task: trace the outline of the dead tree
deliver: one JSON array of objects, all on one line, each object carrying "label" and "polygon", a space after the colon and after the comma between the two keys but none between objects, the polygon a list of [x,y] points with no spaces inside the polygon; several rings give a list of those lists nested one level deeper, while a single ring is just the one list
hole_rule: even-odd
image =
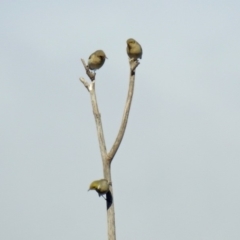
[{"label": "dead tree", "polygon": [[[84,78],[80,78],[80,80],[89,92],[91,100],[92,108],[96,124],[98,138],[101,155],[102,159],[103,169],[104,178],[108,180],[108,182],[112,183],[111,174],[111,164],[114,157],[120,145],[124,135],[127,124],[129,114],[133,95],[134,89],[135,75],[135,71],[139,63],[137,60],[129,60],[130,68],[129,86],[127,98],[123,114],[122,120],[119,131],[111,149],[109,152],[107,151],[104,136],[101,119],[101,115],[99,111],[96,97],[95,86],[95,75],[97,74],[91,72],[88,67],[85,63],[83,59],[81,59],[82,62],[87,74],[91,81],[89,84]],[[106,200],[107,208],[108,235],[108,240],[116,240],[115,221],[115,216],[113,196],[113,184],[110,185],[110,190],[107,194],[107,202]]]}]

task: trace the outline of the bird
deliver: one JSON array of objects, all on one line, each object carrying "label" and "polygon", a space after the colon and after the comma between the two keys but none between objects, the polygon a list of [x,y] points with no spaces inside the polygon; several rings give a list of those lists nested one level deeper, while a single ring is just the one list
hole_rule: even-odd
[{"label": "bird", "polygon": [[88,191],[93,190],[97,191],[97,192],[99,195],[99,197],[109,192],[109,185],[111,185],[110,181],[109,183],[108,180],[104,179],[99,179],[101,180],[96,180],[91,183],[89,188]]},{"label": "bird", "polygon": [[107,57],[103,50],[98,50],[96,51],[90,55],[88,61],[88,65],[89,69],[94,70],[94,71],[102,67],[105,61],[105,60]]},{"label": "bird", "polygon": [[129,38],[127,41],[127,49],[126,47],[127,53],[130,59],[138,60],[136,59],[140,58],[141,60],[142,56],[142,52],[143,53],[141,45],[134,39],[133,38]]}]

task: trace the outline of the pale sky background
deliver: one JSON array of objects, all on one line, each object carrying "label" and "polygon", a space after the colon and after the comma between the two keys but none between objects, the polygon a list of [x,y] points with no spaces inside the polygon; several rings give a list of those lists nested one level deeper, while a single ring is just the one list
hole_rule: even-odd
[{"label": "pale sky background", "polygon": [[240,42],[240,0],[223,0],[182,1],[176,0],[122,1],[38,1],[1,1],[0,10],[0,117],[1,121],[0,140],[0,240],[78,240],[107,239],[107,231],[105,201],[94,192],[87,192],[90,182],[102,177],[102,166],[89,94],[80,82],[78,77],[87,77],[79,58],[87,59],[94,50],[103,49],[109,58],[97,73],[96,88],[108,150],[117,134],[127,94],[129,69],[126,51],[126,40],[131,37],[139,41],[143,48],[143,58],[137,70],[135,91],[127,129],[122,143],[112,165],[112,173],[115,202],[117,239],[160,240],[240,240],[240,234]]}]

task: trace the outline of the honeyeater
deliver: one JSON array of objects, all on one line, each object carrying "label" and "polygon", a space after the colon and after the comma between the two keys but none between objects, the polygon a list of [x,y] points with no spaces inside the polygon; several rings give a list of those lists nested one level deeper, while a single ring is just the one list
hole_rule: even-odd
[{"label": "honeyeater", "polygon": [[127,53],[130,59],[138,60],[136,59],[140,58],[141,60],[142,56],[142,52],[143,53],[141,45],[135,40],[132,38],[131,38],[127,40],[127,49],[126,47]]},{"label": "honeyeater", "polygon": [[94,71],[102,67],[105,61],[105,60],[107,57],[104,52],[105,51],[99,50],[96,51],[90,55],[88,61],[88,65],[89,69],[94,70]]},{"label": "honeyeater", "polygon": [[100,196],[105,194],[109,191],[109,187],[110,183],[109,184],[108,180],[104,179],[99,179],[101,180],[96,180],[91,183],[88,191],[91,190],[96,190],[98,192],[99,196],[100,198]]}]

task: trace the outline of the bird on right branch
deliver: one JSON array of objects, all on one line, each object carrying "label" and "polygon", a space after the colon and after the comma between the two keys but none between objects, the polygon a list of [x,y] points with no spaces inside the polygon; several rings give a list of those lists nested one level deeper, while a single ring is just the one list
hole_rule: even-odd
[{"label": "bird on right branch", "polygon": [[127,40],[127,49],[126,47],[127,53],[130,59],[138,60],[136,59],[140,58],[141,60],[142,56],[142,52],[143,53],[141,45],[135,40],[135,39],[131,38]]}]

